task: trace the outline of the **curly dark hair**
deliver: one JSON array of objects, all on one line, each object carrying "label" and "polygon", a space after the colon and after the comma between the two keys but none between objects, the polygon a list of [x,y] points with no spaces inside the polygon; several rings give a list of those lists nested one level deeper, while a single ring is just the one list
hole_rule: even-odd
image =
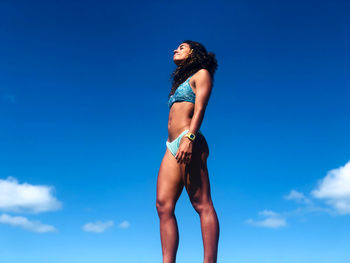
[{"label": "curly dark hair", "polygon": [[215,54],[211,52],[207,52],[206,48],[201,44],[197,42],[189,40],[186,40],[181,43],[187,43],[193,51],[189,57],[175,69],[171,75],[172,83],[172,87],[170,92],[169,97],[174,94],[178,86],[182,83],[189,77],[194,74],[201,69],[207,69],[211,76],[212,80],[214,79],[214,75],[216,70],[218,66]]}]

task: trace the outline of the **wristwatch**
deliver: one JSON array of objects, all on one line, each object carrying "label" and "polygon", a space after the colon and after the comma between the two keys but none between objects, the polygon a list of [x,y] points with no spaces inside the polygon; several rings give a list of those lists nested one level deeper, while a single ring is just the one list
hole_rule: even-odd
[{"label": "wristwatch", "polygon": [[189,132],[184,136],[190,139],[192,141],[194,141],[196,137],[196,135],[192,133]]}]

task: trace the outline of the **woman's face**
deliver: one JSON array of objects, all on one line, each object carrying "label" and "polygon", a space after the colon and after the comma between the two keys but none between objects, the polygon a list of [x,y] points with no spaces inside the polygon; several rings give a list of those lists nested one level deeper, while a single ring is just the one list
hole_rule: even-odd
[{"label": "woman's face", "polygon": [[188,57],[192,52],[192,51],[189,44],[185,43],[183,43],[179,45],[177,49],[172,52],[174,52],[173,59],[174,63],[177,65],[178,65]]}]

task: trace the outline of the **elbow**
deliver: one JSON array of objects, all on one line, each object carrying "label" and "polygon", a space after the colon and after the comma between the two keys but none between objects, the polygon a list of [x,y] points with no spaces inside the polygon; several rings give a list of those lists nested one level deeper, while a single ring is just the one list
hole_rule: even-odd
[{"label": "elbow", "polygon": [[204,114],[206,109],[206,107],[204,106],[197,106],[199,107],[195,107],[194,112],[194,114]]},{"label": "elbow", "polygon": [[197,112],[205,112],[207,104],[203,103],[201,103],[196,105],[195,106],[194,111]]}]

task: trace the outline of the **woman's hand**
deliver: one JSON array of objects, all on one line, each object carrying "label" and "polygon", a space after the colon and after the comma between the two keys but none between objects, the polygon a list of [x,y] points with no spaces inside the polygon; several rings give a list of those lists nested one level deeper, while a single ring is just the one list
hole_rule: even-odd
[{"label": "woman's hand", "polygon": [[176,158],[178,163],[184,163],[189,164],[191,160],[192,156],[192,152],[193,142],[189,139],[186,137],[184,136],[181,138],[180,145],[176,154],[175,157]]}]

